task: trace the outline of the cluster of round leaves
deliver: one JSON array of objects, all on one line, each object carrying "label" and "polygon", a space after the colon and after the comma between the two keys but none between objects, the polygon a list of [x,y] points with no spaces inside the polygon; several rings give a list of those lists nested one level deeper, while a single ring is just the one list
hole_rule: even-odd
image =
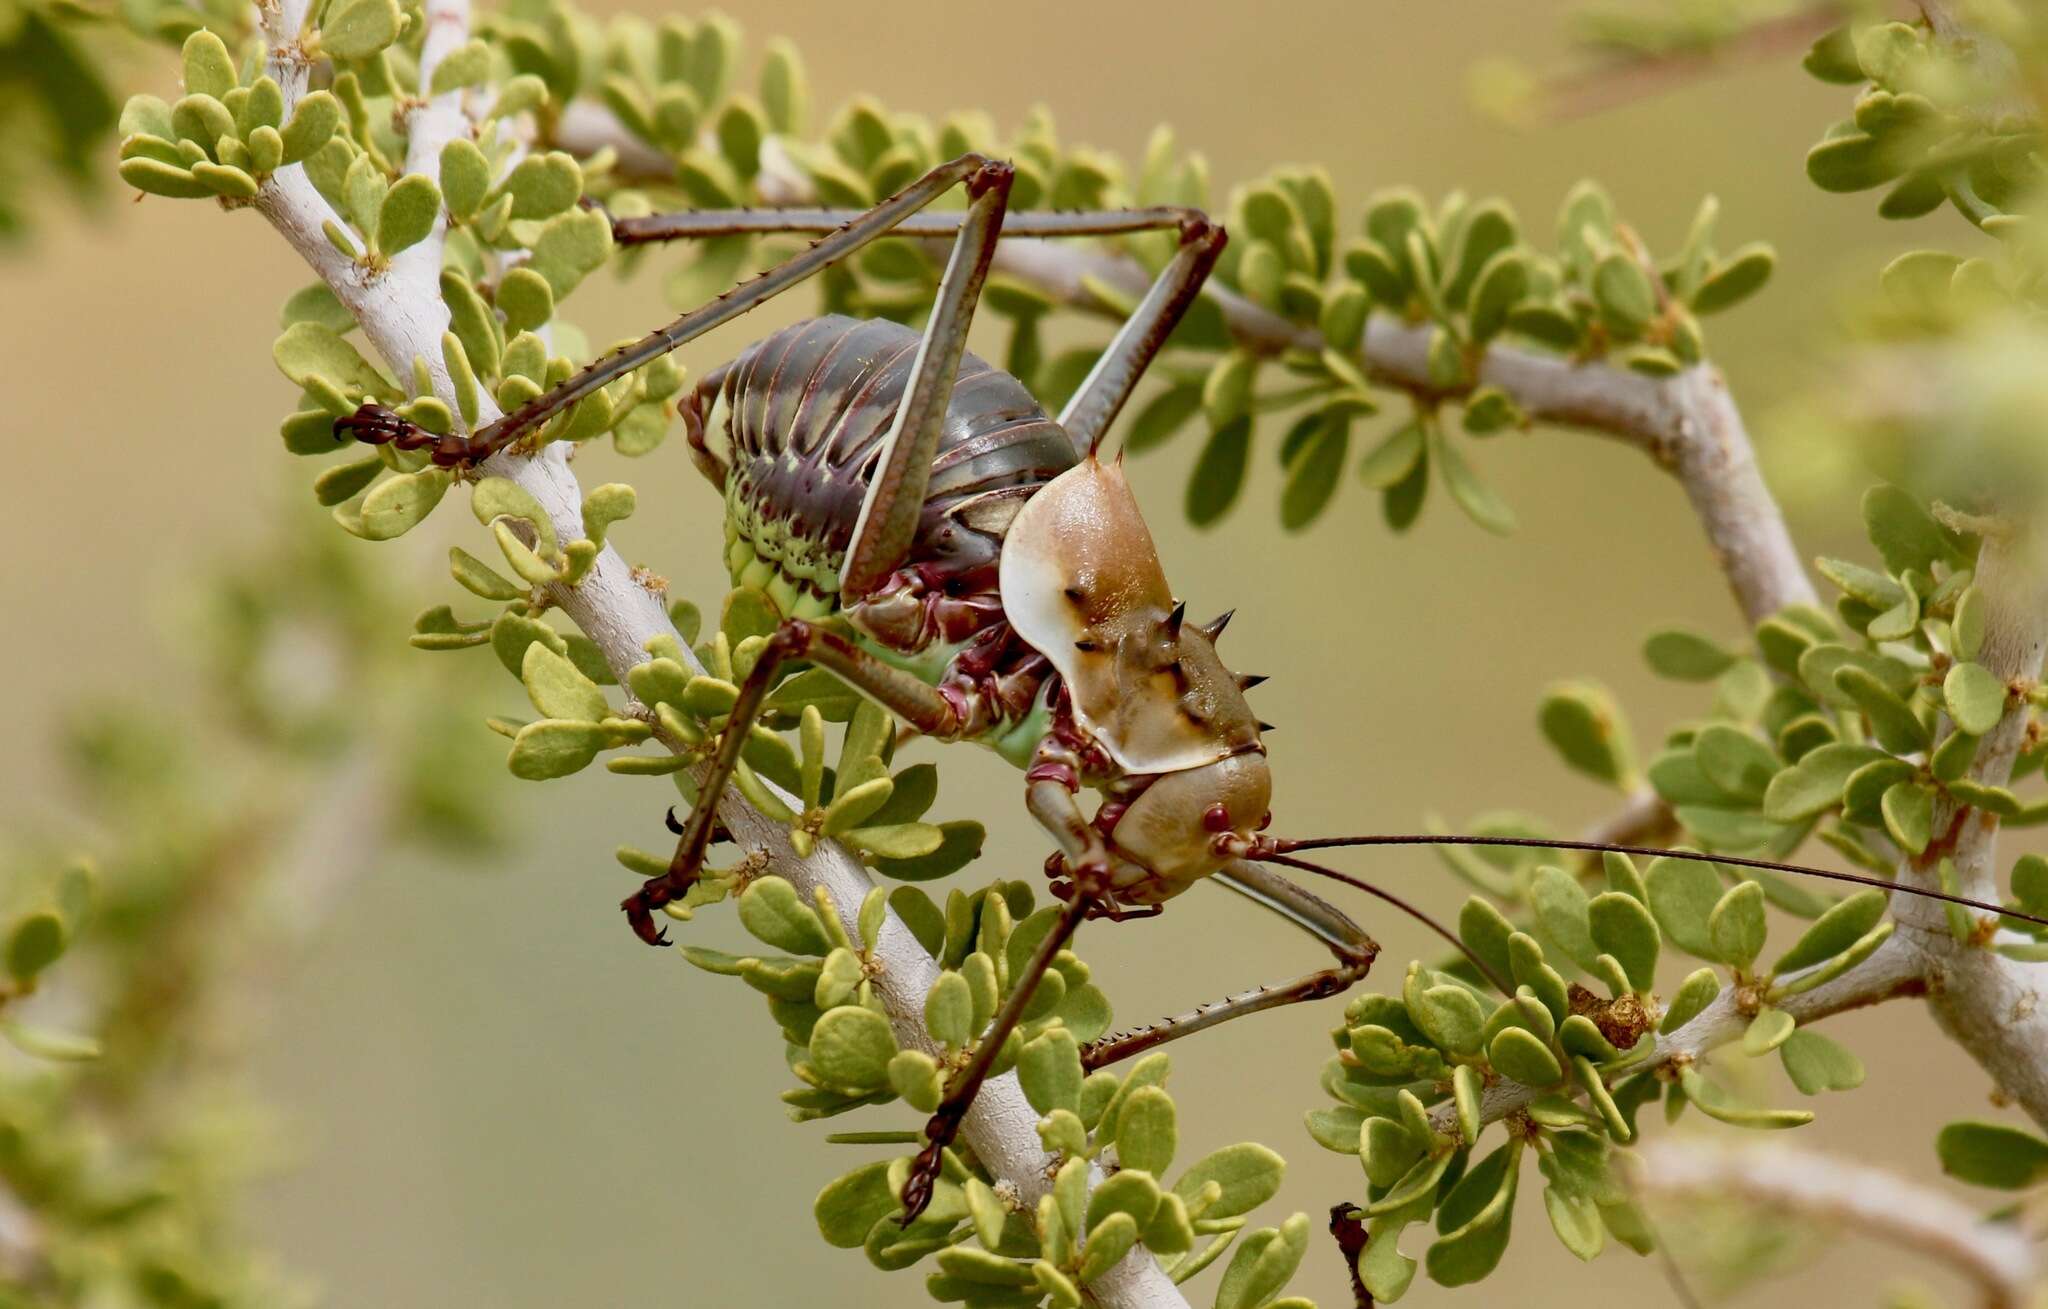
[{"label": "cluster of round leaves", "polygon": [[[1789,610],[1758,625],[1754,653],[1735,653],[1698,634],[1675,630],[1653,634],[1645,649],[1653,669],[1673,678],[1716,683],[1713,719],[1676,730],[1646,770],[1649,781],[1700,841],[1717,850],[1789,852],[1827,818],[1836,821],[1820,838],[1863,867],[1889,874],[1890,861],[1863,833],[1882,833],[1896,848],[1920,856],[1932,841],[1937,806],[1983,809],[2011,827],[2048,821],[2048,802],[2025,803],[2007,787],[1987,785],[1968,776],[1982,739],[2026,698],[1976,660],[1983,637],[1986,600],[1971,583],[1976,542],[1941,526],[1914,498],[1895,487],[1879,486],[1863,499],[1866,527],[1883,567],[1824,557],[1817,566],[1840,591],[1834,616],[1808,609]],[[2018,877],[2014,889],[2025,908],[2048,896],[2035,878]],[[2032,745],[2020,755],[2015,780],[2040,767],[2047,751]],[[1779,883],[1777,899],[1796,912],[1806,892]],[[1964,940],[1976,929],[1967,912],[1954,906],[1953,922]],[[2033,958],[2039,946],[2001,942],[1998,949]]]},{"label": "cluster of round leaves", "polygon": [[[261,72],[260,43],[245,39],[239,65],[220,36],[204,29],[192,33],[183,46],[183,78],[186,94],[171,105],[149,94],[131,97],[122,112],[119,175],[140,192],[176,198],[215,198],[232,202],[254,201],[260,184],[281,167],[307,161],[334,138],[342,123],[342,102],[327,92],[304,97],[286,118],[283,94],[277,82]],[[394,211],[400,226],[407,215]]]},{"label": "cluster of round leaves", "polygon": [[1807,174],[1816,185],[1830,192],[1856,192],[1887,186],[1877,212],[1888,219],[1915,219],[1948,203],[1972,223],[1995,231],[1999,219],[2023,210],[2043,179],[2039,125],[2032,118],[1998,106],[2015,88],[1999,82],[1994,69],[1969,48],[1941,42],[1925,25],[1885,22],[1833,31],[1816,42],[1803,65],[1821,81],[1864,87],[1849,118],[1833,124],[1806,158]]},{"label": "cluster of round leaves", "polygon": [[1373,314],[1429,330],[1425,383],[1411,392],[1407,416],[1369,448],[1357,468],[1362,481],[1379,491],[1388,525],[1402,531],[1419,516],[1435,468],[1454,503],[1489,531],[1511,531],[1515,516],[1446,436],[1443,406],[1459,405],[1463,432],[1474,439],[1526,428],[1528,420],[1509,393],[1478,381],[1485,349],[1507,341],[1612,363],[1654,376],[1669,376],[1703,358],[1698,316],[1730,308],[1763,286],[1775,263],[1769,248],[1755,243],[1723,258],[1713,246],[1718,204],[1706,199],[1679,254],[1655,265],[1596,184],[1582,182],[1563,201],[1553,254],[1533,249],[1507,203],[1452,194],[1434,209],[1407,188],[1380,193],[1367,204],[1360,237],[1335,250],[1328,187],[1283,179],[1242,189],[1232,200],[1233,230],[1250,234],[1225,282],[1320,339],[1319,348],[1292,347],[1277,358],[1301,394],[1260,395],[1256,383],[1263,359],[1243,346],[1224,353],[1192,393],[1162,395],[1133,425],[1134,446],[1162,439],[1158,412],[1202,413],[1211,431],[1189,493],[1189,516],[1199,523],[1219,518],[1238,494],[1254,416],[1307,400],[1276,451],[1286,474],[1281,503],[1283,526],[1305,527],[1326,508],[1348,460],[1350,419],[1374,412],[1373,377],[1359,348]]},{"label": "cluster of round leaves", "polygon": [[[1749,1107],[1686,1062],[1659,1060],[1657,1035],[1677,1032],[1724,995],[1715,966],[1696,968],[1665,1001],[1656,991],[1656,966],[1666,943],[1726,970],[1749,1019],[1741,1048],[1751,1057],[1777,1051],[1794,1086],[1808,1095],[1860,1085],[1864,1071],[1855,1056],[1819,1033],[1801,1029],[1779,1005],[1868,957],[1890,934],[1883,894],[1873,890],[1832,904],[1769,968],[1758,966],[1767,937],[1764,886],[1726,869],[1663,858],[1641,873],[1629,858],[1608,856],[1599,893],[1560,868],[1503,856],[1484,871],[1528,921],[1518,929],[1487,896],[1469,897],[1458,922],[1459,937],[1487,972],[1462,959],[1440,970],[1412,963],[1400,996],[1366,995],[1351,1002],[1321,1083],[1338,1106],[1308,1114],[1309,1132],[1326,1149],[1359,1156],[1370,1188],[1361,1208],[1370,1238],[1356,1265],[1362,1283],[1383,1302],[1404,1295],[1419,1265],[1397,1248],[1403,1228],[1434,1219],[1438,1235],[1421,1263],[1440,1285],[1465,1285],[1491,1273],[1507,1247],[1521,1158],[1533,1149],[1546,1182],[1545,1207],[1559,1241],[1582,1259],[1594,1258],[1610,1236],[1643,1253],[1652,1236],[1609,1167],[1610,1146],[1634,1140],[1638,1111],[1661,1097],[1669,1120],[1691,1105],[1715,1120],[1750,1128],[1788,1128],[1811,1120],[1809,1112]],[[1502,1119],[1505,1141],[1475,1163],[1474,1153],[1489,1125],[1481,1115],[1481,1093],[1505,1081],[1528,1089],[1528,1102]]]},{"label": "cluster of round leaves", "polygon": [[[930,1209],[905,1228],[898,1198],[911,1161],[908,1155],[869,1162],[825,1185],[813,1206],[818,1229],[830,1245],[863,1249],[874,1265],[893,1272],[932,1259],[926,1287],[935,1299],[987,1309],[1080,1305],[1084,1288],[1139,1245],[1163,1259],[1175,1280],[1191,1278],[1237,1244],[1218,1288],[1217,1309],[1302,1309],[1306,1302],[1278,1297],[1308,1248],[1308,1218],[1297,1213],[1279,1227],[1247,1231],[1247,1213],[1276,1194],[1285,1165],[1273,1152],[1250,1142],[1218,1150],[1168,1180],[1178,1149],[1177,1110],[1165,1087],[1171,1062],[1161,1053],[1140,1060],[1125,1073],[1083,1070],[1082,1048],[1109,1030],[1110,1006],[1076,954],[1062,950],[994,1065],[997,1074],[1014,1068],[1039,1124],[1053,1186],[1031,1206],[962,1145],[948,1150]],[[943,909],[918,887],[873,888],[848,924],[823,888],[808,902],[780,877],[741,877],[736,909],[742,926],[776,955],[737,954],[686,944],[683,957],[709,972],[737,977],[765,995],[801,1086],[782,1095],[792,1120],[803,1122],[899,1100],[921,1115],[937,1109],[949,1074],[962,1066],[1058,917],[1057,905],[1034,911],[1032,891],[1020,881],[949,893]],[[943,968],[923,1007],[924,1044],[900,1045],[875,991],[876,947],[891,911]],[[912,1145],[924,1139],[915,1130],[841,1133],[828,1139],[847,1145]]]}]

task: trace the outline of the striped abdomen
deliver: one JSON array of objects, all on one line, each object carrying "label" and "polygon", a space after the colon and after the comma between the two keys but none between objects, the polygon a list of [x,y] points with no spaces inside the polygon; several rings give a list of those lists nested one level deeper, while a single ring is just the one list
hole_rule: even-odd
[{"label": "striped abdomen", "polygon": [[[737,579],[769,590],[786,612],[827,612],[837,605],[838,575],[919,345],[920,334],[895,322],[829,316],[800,322],[755,344],[698,388],[701,407],[714,389],[725,418],[726,450],[703,453],[727,494],[729,557]],[[961,361],[914,546],[902,572],[915,572],[930,592],[993,598],[1003,529],[1025,498],[1076,461],[1070,440],[1015,378],[970,354]],[[922,646],[934,632],[890,634],[892,647]]]}]

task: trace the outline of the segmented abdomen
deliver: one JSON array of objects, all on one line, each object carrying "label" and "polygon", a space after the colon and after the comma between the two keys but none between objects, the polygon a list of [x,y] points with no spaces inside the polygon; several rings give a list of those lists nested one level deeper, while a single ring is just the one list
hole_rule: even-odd
[{"label": "segmented abdomen", "polygon": [[[727,416],[726,489],[730,524],[757,559],[775,564],[787,584],[825,600],[837,592],[838,574],[920,342],[919,333],[898,323],[833,315],[800,322],[751,346],[715,380]],[[1000,552],[1002,527],[1023,499],[1076,461],[1067,434],[1015,378],[970,354],[961,361],[910,561],[979,590],[992,584]]]}]

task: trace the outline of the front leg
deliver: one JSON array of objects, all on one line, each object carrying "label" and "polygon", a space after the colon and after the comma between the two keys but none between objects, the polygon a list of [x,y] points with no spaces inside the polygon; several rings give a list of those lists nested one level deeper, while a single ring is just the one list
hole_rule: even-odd
[{"label": "front leg", "polygon": [[1107,885],[1112,861],[1101,831],[1083,814],[1078,801],[1082,764],[1078,755],[1055,736],[1049,735],[1038,745],[1026,774],[1026,807],[1031,816],[1054,840],[1079,891],[1090,879]]}]

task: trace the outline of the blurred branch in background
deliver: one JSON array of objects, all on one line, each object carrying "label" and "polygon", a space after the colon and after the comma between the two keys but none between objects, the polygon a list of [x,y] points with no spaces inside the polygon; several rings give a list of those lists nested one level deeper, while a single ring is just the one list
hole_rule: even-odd
[{"label": "blurred branch in background", "polygon": [[1944,1193],[1859,1162],[1833,1157],[1776,1141],[1734,1145],[1674,1135],[1644,1145],[1624,1172],[1636,1194],[1646,1199],[1746,1203],[1787,1219],[1846,1228],[1870,1239],[1915,1250],[1961,1274],[1979,1289],[1985,1309],[2022,1309],[2033,1304],[2042,1270],[2037,1235],[2016,1221],[1987,1219]]},{"label": "blurred branch in background", "polygon": [[268,541],[187,582],[180,630],[187,659],[134,650],[136,684],[158,688],[147,700],[126,688],[76,707],[60,751],[77,796],[76,817],[14,840],[3,857],[8,975],[0,990],[0,1028],[17,1048],[0,1061],[0,1300],[11,1306],[131,1305],[272,1307],[304,1302],[307,1291],[248,1243],[243,1224],[244,1187],[289,1155],[290,1129],[244,1085],[242,1070],[265,1032],[281,979],[308,948],[337,897],[408,844],[426,843],[451,855],[489,851],[499,838],[490,800],[499,775],[460,728],[481,708],[390,636],[404,617],[382,582],[312,516],[295,511]]},{"label": "blurred branch in background", "polygon": [[1736,0],[1732,3],[1691,3],[1622,10],[1589,10],[1575,15],[1570,26],[1585,60],[1580,66],[1554,73],[1535,73],[1517,61],[1497,57],[1472,70],[1473,97],[1482,108],[1517,126],[1544,127],[1607,112],[1677,89],[1693,81],[1798,52],[1844,20],[1853,5],[1835,0],[1814,4],[1789,4],[1784,0]]},{"label": "blurred branch in background", "polygon": [[173,48],[201,26],[230,31],[248,25],[248,7],[229,0],[0,0],[0,249],[31,234],[46,193],[59,184],[86,202],[108,198],[101,159],[117,138],[120,99],[115,88],[122,70],[149,63],[150,47]]}]

